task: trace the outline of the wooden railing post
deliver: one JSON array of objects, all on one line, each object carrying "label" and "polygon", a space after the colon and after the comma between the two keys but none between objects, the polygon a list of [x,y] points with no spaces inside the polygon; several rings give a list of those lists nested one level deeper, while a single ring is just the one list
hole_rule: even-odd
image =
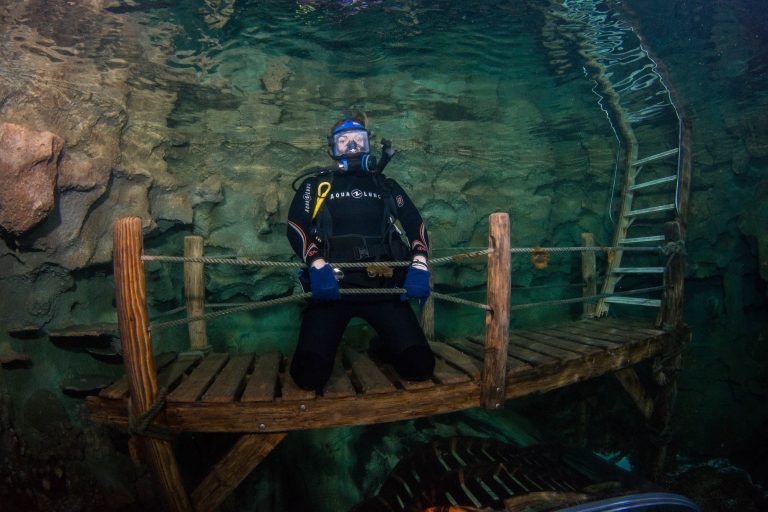
[{"label": "wooden railing post", "polygon": [[[188,318],[203,316],[205,309],[204,263],[199,262],[184,262],[184,289],[186,310]],[[209,349],[207,338],[205,320],[198,320],[188,323],[191,350],[200,350],[205,351]],[[203,258],[203,238],[199,236],[185,236],[184,241],[184,258]]]},{"label": "wooden railing post", "polygon": [[[426,338],[430,341],[435,341],[435,329],[434,306],[434,298],[430,295],[426,300],[421,311],[421,326]],[[430,241],[429,254],[430,259],[432,256],[432,233],[428,231],[428,240]],[[433,289],[434,278],[434,274],[430,273],[430,289]]]},{"label": "wooden railing post", "polygon": [[489,216],[489,247],[493,251],[488,255],[487,286],[487,303],[492,310],[486,312],[484,361],[481,386],[481,407],[498,410],[504,403],[506,380],[506,362],[509,338],[511,275],[510,228],[509,214],[504,213],[495,213]]},{"label": "wooden railing post", "polygon": [[[581,252],[581,264],[583,289],[583,297],[596,296],[597,292],[596,267],[596,256],[595,252],[590,250]],[[596,303],[583,302],[583,317],[588,318],[595,317]],[[582,247],[594,247],[594,236],[590,233],[581,233]]]},{"label": "wooden railing post", "polygon": [[[139,217],[119,218],[114,224],[113,243],[114,271],[118,320],[123,357],[129,386],[133,417],[140,417],[152,407],[157,397],[158,391],[149,326],[144,265],[141,259],[143,251],[142,222]],[[167,509],[174,512],[192,510],[181,479],[170,442],[151,437],[143,437],[144,454],[156,478]]]},{"label": "wooden railing post", "polygon": [[[672,328],[678,327],[682,322],[684,281],[684,258],[681,251],[670,255],[664,271],[664,288],[662,304],[657,321],[658,326]],[[664,223],[665,243],[678,243],[681,239],[681,227],[678,221]]]}]

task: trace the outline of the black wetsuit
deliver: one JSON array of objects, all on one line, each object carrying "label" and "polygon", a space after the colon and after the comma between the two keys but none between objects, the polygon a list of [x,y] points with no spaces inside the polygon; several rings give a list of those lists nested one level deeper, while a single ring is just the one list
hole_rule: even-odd
[{"label": "black wetsuit", "polygon": [[[299,188],[289,209],[287,235],[294,250],[308,265],[321,257],[330,263],[339,262],[408,259],[417,254],[427,255],[428,241],[425,227],[417,209],[400,185],[391,179],[370,173],[336,172],[308,178]],[[422,381],[430,376],[434,367],[434,358],[414,313],[409,304],[396,295],[343,295],[340,300],[325,302],[311,301],[304,313],[297,348],[292,361],[291,374],[297,384],[304,389],[321,389],[330,377],[336,352],[343,333],[351,318],[360,317],[370,323],[380,336],[381,355],[390,361],[403,378]],[[391,255],[387,247],[392,242],[383,239],[391,217],[395,217],[403,227],[409,246],[404,249],[405,254]],[[365,283],[365,271],[344,270],[345,277],[341,282],[342,287],[382,287],[380,277]],[[330,183],[330,189],[316,218],[312,219],[317,199],[318,185],[324,182]]]}]

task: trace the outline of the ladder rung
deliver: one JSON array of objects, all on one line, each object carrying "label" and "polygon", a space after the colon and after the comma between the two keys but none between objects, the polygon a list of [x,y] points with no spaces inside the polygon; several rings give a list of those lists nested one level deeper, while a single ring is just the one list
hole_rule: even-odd
[{"label": "ladder rung", "polygon": [[639,237],[631,238],[627,238],[620,242],[622,244],[637,244],[651,242],[664,241],[665,239],[664,235],[656,235],[654,236]]},{"label": "ladder rung", "polygon": [[661,299],[650,299],[630,297],[624,297],[618,296],[616,297],[610,297],[605,299],[606,302],[616,304],[635,305],[639,306],[660,307],[661,305]]},{"label": "ladder rung", "polygon": [[657,212],[672,210],[675,208],[675,204],[667,204],[669,205],[664,205],[631,211],[625,216],[630,217],[635,216]]},{"label": "ladder rung", "polygon": [[664,267],[618,267],[612,271],[613,273],[620,274],[649,274],[664,273]]},{"label": "ladder rung", "polygon": [[632,186],[629,190],[637,190],[646,188],[666,183],[677,181],[677,175],[673,175],[637,184]]},{"label": "ladder rung", "polygon": [[633,165],[636,166],[670,156],[675,155],[679,152],[679,148],[675,148],[670,150],[653,155],[644,158],[636,161]]}]

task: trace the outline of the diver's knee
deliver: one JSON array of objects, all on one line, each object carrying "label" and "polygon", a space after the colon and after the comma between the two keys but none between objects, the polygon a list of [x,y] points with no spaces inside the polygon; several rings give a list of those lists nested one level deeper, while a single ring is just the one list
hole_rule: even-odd
[{"label": "diver's knee", "polygon": [[293,357],[290,368],[290,374],[296,384],[301,388],[305,390],[318,391],[322,389],[329,379],[333,368],[333,361],[319,354],[308,352],[297,352]]},{"label": "diver's knee", "polygon": [[431,376],[434,370],[435,360],[434,356],[428,345],[416,345],[407,348],[395,356],[394,366],[399,375],[407,380],[419,381],[428,380]]}]

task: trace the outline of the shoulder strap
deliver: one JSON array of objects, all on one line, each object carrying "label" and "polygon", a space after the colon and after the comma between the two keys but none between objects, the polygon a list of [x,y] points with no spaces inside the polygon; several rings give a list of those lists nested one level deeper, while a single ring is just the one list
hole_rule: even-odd
[{"label": "shoulder strap", "polygon": [[398,212],[391,185],[388,178],[379,174],[373,174],[374,181],[384,194],[384,200],[386,205],[387,215],[392,218],[392,223],[398,219]]}]

